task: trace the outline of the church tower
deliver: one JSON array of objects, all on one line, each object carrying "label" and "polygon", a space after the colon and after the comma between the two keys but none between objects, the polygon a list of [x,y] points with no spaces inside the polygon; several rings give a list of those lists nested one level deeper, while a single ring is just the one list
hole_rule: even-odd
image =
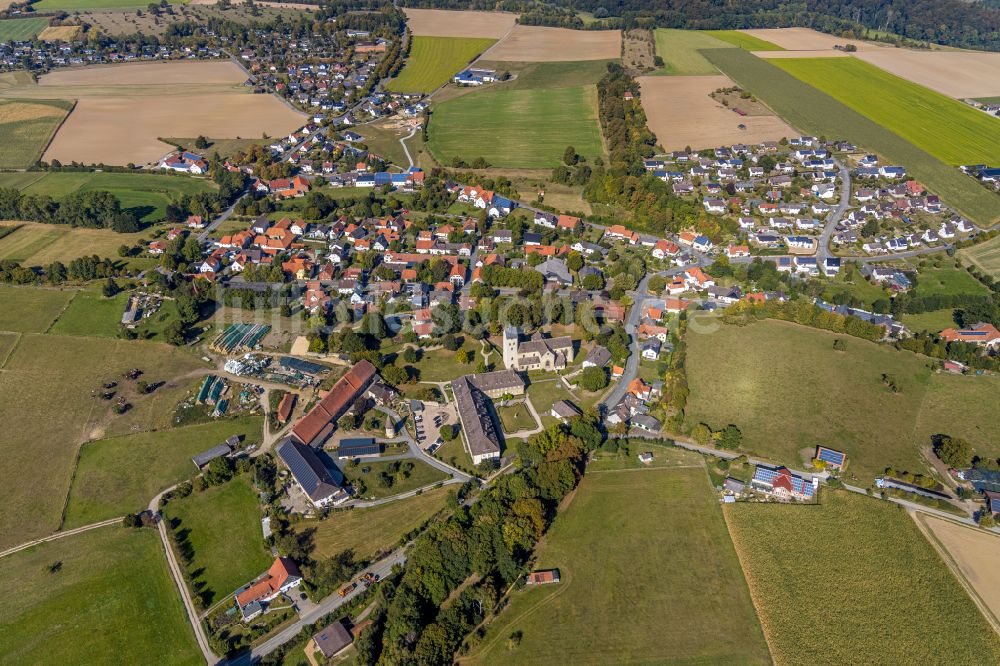
[{"label": "church tower", "polygon": [[517,328],[509,325],[504,327],[503,336],[503,362],[506,369],[518,369],[518,355],[519,333]]}]

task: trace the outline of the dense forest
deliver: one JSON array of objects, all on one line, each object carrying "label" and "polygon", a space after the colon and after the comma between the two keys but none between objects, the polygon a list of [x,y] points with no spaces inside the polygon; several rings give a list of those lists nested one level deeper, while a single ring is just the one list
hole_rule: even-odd
[{"label": "dense forest", "polygon": [[404,5],[426,7],[517,11],[524,14],[523,22],[527,24],[584,28],[584,22],[566,10],[591,12],[596,18],[609,18],[587,27],[607,28],[664,27],[692,29],[729,29],[803,26],[846,37],[864,37],[871,31],[895,34],[912,40],[932,42],[958,47],[1000,51],[1000,0],[989,0],[985,3],[960,0],[896,0],[890,3],[879,0],[753,0],[749,2],[731,3],[711,0],[559,0],[555,5],[538,3],[532,0],[503,0],[496,2],[481,0],[406,0]]}]

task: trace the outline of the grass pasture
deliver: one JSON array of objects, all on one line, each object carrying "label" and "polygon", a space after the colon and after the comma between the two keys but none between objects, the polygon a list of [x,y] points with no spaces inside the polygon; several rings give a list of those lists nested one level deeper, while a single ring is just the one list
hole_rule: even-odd
[{"label": "grass pasture", "polygon": [[726,519],[777,664],[997,663],[1000,659],[1000,640],[903,508],[855,494],[827,491],[820,506],[739,503],[725,506]]},{"label": "grass pasture", "polygon": [[1000,279],[1000,235],[987,241],[959,250],[958,256],[964,261],[973,265],[983,272]]},{"label": "grass pasture", "polygon": [[[139,0],[41,0],[31,6],[36,11],[64,11],[68,12],[83,11],[94,9],[122,9],[143,8],[147,7]],[[184,0],[173,0],[172,4],[185,4]]]},{"label": "grass pasture", "polygon": [[387,88],[394,92],[412,92],[429,93],[446,83],[478,55],[491,46],[497,40],[488,38],[440,37],[417,36],[412,38],[412,43],[406,64],[400,74],[388,84]]},{"label": "grass pasture", "polygon": [[665,66],[654,74],[677,75],[714,75],[718,73],[718,69],[699,53],[699,49],[715,49],[733,47],[729,41],[714,37],[710,32],[659,28],[654,31],[656,54],[663,58]]},{"label": "grass pasture", "polygon": [[443,102],[435,109],[429,128],[429,148],[439,163],[450,164],[456,156],[471,162],[482,155],[493,167],[550,169],[560,163],[566,147],[572,144],[578,153],[590,159],[604,154],[597,117],[596,88],[589,85],[548,89],[482,90]]},{"label": "grass pasture", "polygon": [[[909,174],[943,198],[948,204],[983,225],[1000,218],[1000,196],[985,189],[976,181],[868,117],[776,66],[773,61],[765,61],[741,49],[707,49],[702,54],[738,84],[757,96],[791,125],[802,131],[821,136],[844,138],[882,155],[891,162],[905,165]],[[954,132],[963,133],[955,119],[964,117],[964,112],[954,117],[949,116],[943,121],[948,131],[932,129],[933,137],[948,136]],[[975,120],[977,124],[983,120],[994,123],[1000,132],[1000,124],[981,113],[969,108],[969,112],[983,116]],[[923,138],[932,142],[937,139]]]},{"label": "grass pasture", "polygon": [[405,478],[401,476],[396,479],[391,487],[381,487],[376,479],[382,471],[390,472],[389,468],[394,465],[395,461],[362,460],[354,467],[347,465],[341,465],[342,470],[349,481],[353,484],[358,480],[362,480],[367,487],[364,496],[379,499],[408,492],[443,481],[449,478],[444,473],[418,459],[400,461],[404,464],[412,462],[413,466],[409,476]]},{"label": "grass pasture", "polygon": [[228,482],[168,503],[164,511],[165,519],[173,521],[177,533],[185,533],[193,552],[192,561],[185,566],[193,579],[192,593],[196,601],[207,608],[219,601],[266,570],[273,560],[263,540],[257,496],[251,485],[248,474],[233,478]]},{"label": "grass pasture", "polygon": [[73,290],[46,289],[1,285],[0,293],[0,330],[21,333],[41,333],[46,331],[69,304],[76,294]]},{"label": "grass pasture", "polygon": [[[5,434],[0,440],[0,453],[5,461],[0,480],[0,549],[54,532],[59,527],[79,448],[84,441],[102,438],[109,425],[117,423],[109,404],[93,396],[92,392],[111,378],[120,379],[122,372],[130,368],[141,368],[150,380],[169,380],[202,367],[194,356],[166,345],[146,342],[24,333],[0,374],[0,419],[5,425]],[[160,402],[155,395],[131,400],[136,407],[118,420],[128,420],[141,417],[148,423],[156,412],[171,412],[174,403]],[[6,312],[11,299],[0,290],[0,311]]]},{"label": "grass pasture", "polygon": [[[0,174],[0,187],[17,187],[27,194],[50,196],[57,199],[72,193],[99,190],[109,191],[120,199],[122,208],[135,214],[140,221],[146,224],[163,219],[168,204],[186,194],[192,195],[197,193],[214,191],[217,187],[208,179],[147,173],[74,172],[48,172],[39,174],[8,173]],[[111,235],[124,238],[117,234]]]},{"label": "grass pasture", "polygon": [[[691,392],[686,411],[688,423],[704,422],[717,429],[733,422],[743,431],[745,450],[791,466],[803,465],[799,450],[823,444],[848,453],[851,471],[865,483],[888,466],[908,470],[921,470],[925,464],[919,449],[930,445],[930,436],[939,432],[967,438],[982,455],[1000,455],[1000,428],[981,406],[1000,400],[1000,377],[952,377],[930,373],[931,359],[850,337],[768,319],[745,327],[721,326],[712,333],[688,333],[688,379]],[[881,383],[882,373],[893,375],[901,389],[895,395]],[[832,350],[833,339],[844,340],[846,352]],[[861,413],[879,418],[857,418]]]},{"label": "grass pasture", "polygon": [[773,43],[739,30],[710,30],[705,32],[710,36],[723,41],[734,45],[748,51],[784,51],[784,48]]},{"label": "grass pasture", "polygon": [[313,557],[328,557],[350,549],[360,558],[369,557],[379,552],[390,550],[407,533],[417,528],[444,508],[448,489],[440,487],[406,499],[392,502],[375,507],[334,513],[324,521],[308,520],[295,524],[298,531],[314,530],[313,539],[315,546]]},{"label": "grass pasture", "polygon": [[[568,506],[563,508],[539,547],[536,569],[559,568],[561,583],[514,591],[509,604],[488,628],[485,638],[468,660],[476,664],[599,664],[622,663],[695,664],[771,664],[771,660],[717,502],[700,458],[691,454],[687,466],[588,472]],[[509,635],[522,631],[521,643],[513,650],[506,647]]]},{"label": "grass pasture", "polygon": [[26,168],[32,166],[40,157],[73,105],[72,102],[60,100],[25,100],[0,100],[0,145],[4,146],[0,154],[0,168]]},{"label": "grass pasture", "polygon": [[[154,654],[156,663],[173,666],[194,666],[203,662],[174,583],[170,577],[158,535],[152,529],[126,530],[113,525],[40,545],[0,559],[0,574],[6,579],[9,596],[0,609],[0,651],[6,664],[67,664],[148,663]],[[55,563],[61,563],[57,573],[49,573],[48,568]]]},{"label": "grass pasture", "polygon": [[22,19],[16,19],[0,20],[0,42],[23,41],[29,41],[45,29],[48,25],[50,19],[44,18],[26,18]]},{"label": "grass pasture", "polygon": [[919,271],[916,288],[914,292],[917,297],[940,295],[955,295],[962,294],[989,295],[989,290],[964,269],[947,260],[942,260],[937,262],[932,262]]},{"label": "grass pasture", "polygon": [[95,287],[75,293],[73,300],[48,331],[52,334],[105,337],[109,338],[116,337],[120,329],[120,320],[128,299],[128,292],[122,292],[111,298],[106,298]]},{"label": "grass pasture", "polygon": [[798,58],[774,60],[774,64],[879,124],[946,163],[956,165],[989,162],[1000,153],[1000,122],[961,102],[891,74],[875,66],[855,58]]},{"label": "grass pasture", "polygon": [[244,417],[237,419],[226,419],[198,425],[120,436],[87,443],[82,448],[69,496],[64,527],[68,529],[145,508],[154,495],[172,485],[193,476],[197,471],[191,461],[192,457],[224,441],[232,435],[238,435],[250,442],[260,441],[263,421],[260,417]]}]

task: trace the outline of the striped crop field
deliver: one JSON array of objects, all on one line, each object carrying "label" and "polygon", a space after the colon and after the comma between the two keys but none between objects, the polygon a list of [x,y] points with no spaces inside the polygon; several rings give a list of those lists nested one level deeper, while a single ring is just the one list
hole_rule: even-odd
[{"label": "striped crop field", "polygon": [[1000,154],[1000,121],[959,101],[891,74],[873,65],[855,58],[795,58],[774,60],[774,64],[949,164],[993,163]]},{"label": "striped crop field", "polygon": [[485,38],[437,37],[415,36],[413,41],[406,64],[398,76],[387,85],[388,89],[394,92],[411,92],[430,93],[447,82],[477,56],[492,45],[497,40]]}]

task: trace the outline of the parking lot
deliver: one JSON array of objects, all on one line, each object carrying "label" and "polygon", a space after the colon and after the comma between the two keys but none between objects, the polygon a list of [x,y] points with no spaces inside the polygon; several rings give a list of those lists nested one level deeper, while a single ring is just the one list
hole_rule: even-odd
[{"label": "parking lot", "polygon": [[416,431],[416,440],[419,447],[429,453],[433,453],[441,444],[439,432],[441,426],[449,423],[454,424],[458,423],[454,405],[450,403],[437,405],[433,403],[424,403],[424,410],[414,415],[414,424]]}]

